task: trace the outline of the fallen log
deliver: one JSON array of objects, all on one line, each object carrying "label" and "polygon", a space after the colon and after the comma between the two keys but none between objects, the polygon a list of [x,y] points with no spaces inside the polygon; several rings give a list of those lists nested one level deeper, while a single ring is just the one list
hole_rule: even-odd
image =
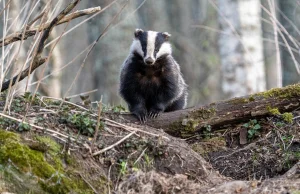
[{"label": "fallen log", "polygon": [[[191,136],[202,129],[208,127],[212,130],[247,121],[250,119],[254,119],[266,117],[274,115],[282,116],[287,122],[292,122],[293,115],[290,112],[295,110],[300,107],[300,84],[294,84],[296,85],[291,85],[281,88],[275,88],[268,91],[254,94],[247,96],[235,98],[218,102],[203,106],[197,106],[190,108],[173,112],[165,113],[161,114],[158,118],[146,121],[146,125],[157,128],[161,128],[172,135],[184,137]],[[121,116],[130,122],[137,122],[137,119],[131,115],[127,114]]]}]

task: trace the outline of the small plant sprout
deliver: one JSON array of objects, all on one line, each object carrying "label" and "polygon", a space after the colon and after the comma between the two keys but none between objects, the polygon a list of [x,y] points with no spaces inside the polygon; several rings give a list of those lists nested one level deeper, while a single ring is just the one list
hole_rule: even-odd
[{"label": "small plant sprout", "polygon": [[257,120],[255,118],[254,120],[250,120],[249,122],[244,124],[243,127],[247,128],[248,130],[248,138],[251,139],[254,137],[259,135],[259,131],[261,128],[261,127]]},{"label": "small plant sprout", "polygon": [[120,173],[123,175],[125,175],[127,172],[127,162],[123,160],[120,165],[121,165]]},{"label": "small plant sprout", "polygon": [[28,131],[32,128],[31,127],[29,124],[25,123],[24,124],[23,122],[19,124],[18,127],[18,131],[22,132],[23,131]]}]

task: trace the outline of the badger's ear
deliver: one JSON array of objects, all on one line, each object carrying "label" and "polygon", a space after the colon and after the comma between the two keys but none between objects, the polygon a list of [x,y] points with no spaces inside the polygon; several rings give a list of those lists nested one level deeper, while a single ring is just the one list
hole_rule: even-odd
[{"label": "badger's ear", "polygon": [[171,36],[172,35],[167,32],[163,32],[162,34],[165,39],[165,40],[169,40],[169,36],[170,38]]},{"label": "badger's ear", "polygon": [[135,38],[138,38],[139,35],[144,32],[142,29],[136,29],[134,33]]}]

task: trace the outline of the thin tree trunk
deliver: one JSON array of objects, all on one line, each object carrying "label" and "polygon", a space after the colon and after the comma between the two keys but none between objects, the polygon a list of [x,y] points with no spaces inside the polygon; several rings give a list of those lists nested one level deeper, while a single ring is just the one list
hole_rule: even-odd
[{"label": "thin tree trunk", "polygon": [[[282,78],[282,71],[278,69],[279,68],[280,61],[277,61],[281,59],[281,58],[278,59],[278,54],[280,58],[280,50],[278,51],[276,48],[276,42],[279,39],[274,37],[274,29],[272,23],[263,22],[262,24],[263,32],[264,44],[263,42],[264,50],[265,65],[266,71],[266,83],[267,89],[270,89],[276,87],[281,87],[282,85],[282,79],[280,79],[280,77]],[[268,1],[270,0],[261,0],[262,6],[270,10],[269,4]],[[271,22],[270,19],[271,16],[264,11],[262,13],[263,20],[264,19]],[[273,0],[274,4],[275,2],[275,7],[278,7],[278,2],[277,0]],[[273,17],[277,18],[278,14],[273,13]]]},{"label": "thin tree trunk", "polygon": [[245,0],[241,1],[223,0],[218,0],[219,14],[219,21],[222,31],[226,33],[221,33],[219,39],[219,46],[221,58],[222,70],[222,89],[226,96],[227,97],[241,96],[265,90],[266,86],[265,79],[265,74],[263,54],[262,33],[260,19],[261,15],[260,2],[259,0]]}]

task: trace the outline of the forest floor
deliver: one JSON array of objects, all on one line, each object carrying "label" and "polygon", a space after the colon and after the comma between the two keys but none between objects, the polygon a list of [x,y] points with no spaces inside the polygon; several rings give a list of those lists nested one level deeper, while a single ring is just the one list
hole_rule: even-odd
[{"label": "forest floor", "polygon": [[[298,112],[293,112],[293,118],[284,118],[276,116],[253,120],[233,126],[228,126],[215,130],[208,127],[191,137],[182,138],[170,136],[160,129],[150,128],[147,124],[131,123],[122,118],[123,110],[121,106],[112,107],[96,104],[80,103],[76,104],[48,97],[36,96],[27,93],[13,99],[5,114],[0,113],[0,192],[23,193],[157,193],[287,193],[300,193],[300,180],[294,168],[300,157],[300,130]],[[1,112],[4,108],[6,96],[0,98]],[[99,133],[95,139],[94,133]]]}]

